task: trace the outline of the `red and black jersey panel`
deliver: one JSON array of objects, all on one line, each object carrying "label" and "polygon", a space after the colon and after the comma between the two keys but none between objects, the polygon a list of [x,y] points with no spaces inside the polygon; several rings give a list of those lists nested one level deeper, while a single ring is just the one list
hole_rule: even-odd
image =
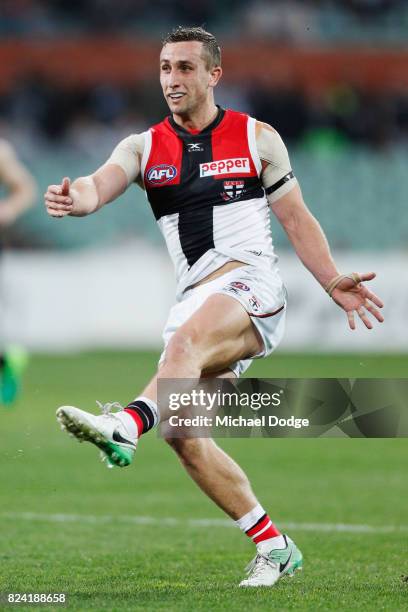
[{"label": "red and black jersey panel", "polygon": [[151,129],[152,141],[151,149],[144,172],[144,182],[148,198],[157,221],[165,215],[179,214],[178,227],[181,246],[190,267],[208,250],[214,248],[213,225],[213,207],[240,201],[264,197],[264,191],[251,154],[248,139],[248,116],[231,110],[226,111],[220,108],[217,117],[207,128],[197,134],[193,134],[176,124],[171,115]]}]

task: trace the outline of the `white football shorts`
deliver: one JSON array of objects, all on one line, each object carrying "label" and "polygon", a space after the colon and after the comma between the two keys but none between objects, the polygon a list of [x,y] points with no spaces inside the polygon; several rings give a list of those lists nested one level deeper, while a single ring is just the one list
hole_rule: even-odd
[{"label": "white football shorts", "polygon": [[228,366],[238,378],[250,367],[253,358],[265,357],[271,354],[279,344],[284,334],[286,302],[286,291],[279,275],[267,268],[247,265],[235,269],[211,281],[185,291],[180,301],[171,308],[163,333],[164,349],[160,358],[159,365],[164,359],[166,348],[172,336],[202,305],[208,297],[216,293],[221,293],[229,296],[239,301],[248,313],[263,342],[263,350],[252,358],[240,360]]}]

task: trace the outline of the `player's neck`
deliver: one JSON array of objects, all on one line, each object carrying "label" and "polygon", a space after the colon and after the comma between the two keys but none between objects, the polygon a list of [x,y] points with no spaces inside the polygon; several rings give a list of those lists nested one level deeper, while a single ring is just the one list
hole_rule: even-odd
[{"label": "player's neck", "polygon": [[203,130],[214,121],[219,111],[219,110],[213,101],[212,103],[192,114],[186,115],[180,115],[173,113],[173,119],[178,125],[191,132],[199,132]]}]

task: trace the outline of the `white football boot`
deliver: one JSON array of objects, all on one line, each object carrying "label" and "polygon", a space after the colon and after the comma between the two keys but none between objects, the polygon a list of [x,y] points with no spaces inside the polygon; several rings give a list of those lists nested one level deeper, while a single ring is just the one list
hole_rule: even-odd
[{"label": "white football boot", "polygon": [[264,586],[269,587],[274,585],[281,578],[286,575],[292,577],[296,571],[302,569],[303,561],[302,553],[288,536],[283,535],[286,543],[286,547],[282,549],[274,549],[267,552],[263,551],[262,542],[257,546],[257,554],[247,567],[248,578],[241,581],[239,586],[244,587],[259,587]]},{"label": "white football boot", "polygon": [[67,431],[81,442],[86,441],[93,443],[102,451],[101,456],[108,467],[118,466],[122,468],[131,464],[138,440],[130,434],[122,420],[116,416],[120,413],[111,413],[112,408],[123,408],[117,403],[110,403],[103,405],[97,402],[103,413],[102,415],[95,415],[72,406],[62,406],[58,408],[56,415],[62,429]]}]

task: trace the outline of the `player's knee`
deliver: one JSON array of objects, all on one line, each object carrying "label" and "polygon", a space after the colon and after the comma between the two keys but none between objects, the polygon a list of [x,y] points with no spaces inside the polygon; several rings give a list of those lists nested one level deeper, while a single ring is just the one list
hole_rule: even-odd
[{"label": "player's knee", "polygon": [[169,437],[164,439],[176,453],[185,466],[194,467],[199,467],[203,462],[207,453],[207,440],[198,438],[173,438]]},{"label": "player's knee", "polygon": [[170,341],[166,351],[166,360],[169,360],[174,363],[179,362],[185,362],[194,363],[199,361],[199,353],[200,355],[198,337],[193,331],[177,331]]}]

